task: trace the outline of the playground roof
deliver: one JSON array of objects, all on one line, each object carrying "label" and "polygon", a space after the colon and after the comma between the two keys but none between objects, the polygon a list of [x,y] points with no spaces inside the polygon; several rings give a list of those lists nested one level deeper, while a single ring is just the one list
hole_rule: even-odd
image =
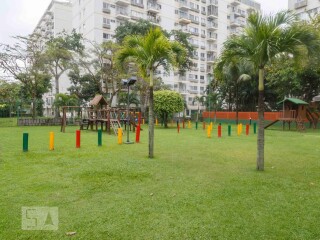
[{"label": "playground roof", "polygon": [[320,95],[316,96],[313,98],[314,103],[315,102],[316,102],[320,101]]},{"label": "playground roof", "polygon": [[285,99],[277,103],[280,104],[281,104],[286,101],[289,101],[295,104],[300,105],[308,105],[308,103],[302,100],[295,98],[285,98]]},{"label": "playground roof", "polygon": [[95,106],[99,104],[102,105],[107,105],[107,101],[105,99],[102,95],[97,95],[90,101],[90,105],[93,106]]}]

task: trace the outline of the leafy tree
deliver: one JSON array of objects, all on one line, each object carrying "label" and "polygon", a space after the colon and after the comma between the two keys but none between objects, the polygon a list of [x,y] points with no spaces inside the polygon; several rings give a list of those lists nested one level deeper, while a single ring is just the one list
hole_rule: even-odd
[{"label": "leafy tree", "polygon": [[91,82],[96,86],[100,86],[99,87],[98,93],[105,96],[109,96],[109,105],[111,106],[114,96],[118,93],[121,88],[121,79],[125,78],[128,76],[122,72],[124,71],[116,64],[116,55],[119,49],[119,45],[110,41],[105,42],[101,44],[94,43],[89,41],[88,44],[91,45],[87,52],[78,59],[78,63],[74,66],[73,73],[79,72],[78,68],[81,67],[87,76],[87,80],[90,75]]},{"label": "leafy tree", "polygon": [[183,111],[184,105],[184,101],[181,95],[181,94],[178,93],[174,91],[166,90],[161,90],[159,91],[155,91],[154,96],[154,109],[155,111],[160,117],[163,121],[165,128],[169,127],[168,126],[168,118],[169,114],[171,114]]},{"label": "leafy tree", "polygon": [[154,80],[153,74],[159,67],[163,67],[164,71],[169,71],[172,66],[176,66],[183,65],[186,60],[186,50],[181,44],[175,41],[170,41],[163,33],[160,28],[151,28],[147,35],[142,36],[136,35],[126,37],[123,43],[123,46],[117,57],[120,64],[123,64],[128,61],[135,62],[138,67],[140,76],[145,79],[149,78],[149,158],[153,158],[154,154],[154,104],[153,100]]},{"label": "leafy tree", "polygon": [[55,95],[55,99],[53,104],[60,113],[60,108],[64,106],[77,106],[78,104],[78,97],[75,95],[69,95],[62,93],[60,93]]},{"label": "leafy tree", "polygon": [[265,68],[268,63],[277,56],[282,53],[292,54],[295,57],[303,56],[309,53],[316,52],[319,48],[319,35],[315,33],[315,31],[306,25],[302,27],[301,25],[296,24],[296,18],[292,13],[284,12],[279,12],[274,15],[264,16],[259,13],[253,13],[248,18],[246,27],[243,34],[229,38],[224,44],[224,48],[221,57],[222,61],[226,63],[230,62],[235,57],[252,62],[259,71],[259,82],[258,87],[259,91],[258,106],[258,125],[257,154],[257,170],[264,170],[264,90]]},{"label": "leafy tree", "polygon": [[50,76],[46,70],[44,63],[45,56],[44,55],[44,50],[45,48],[42,40],[39,35],[31,35],[26,37],[19,36],[15,37],[16,43],[12,46],[8,45],[0,44],[0,68],[2,69],[14,78],[20,81],[22,85],[22,89],[25,96],[32,99],[32,114],[33,118],[36,117],[37,102],[41,102],[42,95],[47,92],[51,85],[50,82]]},{"label": "leafy tree", "polygon": [[[48,70],[54,79],[55,93],[58,94],[59,92],[59,82],[60,78],[64,72],[71,68],[73,59],[74,59],[73,53],[77,52],[81,54],[84,49],[84,47],[81,42],[82,38],[81,34],[76,33],[74,29],[70,35],[65,32],[63,32],[56,37],[49,39],[46,43],[45,56],[45,60],[46,66]],[[58,114],[58,112],[55,113]]]}]

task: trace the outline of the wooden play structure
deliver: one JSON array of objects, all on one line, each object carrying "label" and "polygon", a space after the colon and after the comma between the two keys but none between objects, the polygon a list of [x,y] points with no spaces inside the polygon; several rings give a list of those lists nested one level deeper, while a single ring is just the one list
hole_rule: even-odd
[{"label": "wooden play structure", "polygon": [[129,126],[130,130],[134,131],[137,126],[137,123],[141,121],[141,114],[134,109],[133,108],[129,109],[129,117],[127,117],[127,109],[119,108],[109,108],[106,99],[101,95],[96,95],[90,102],[90,107],[86,108],[78,107],[71,107],[67,106],[63,107],[63,116],[61,124],[61,132],[65,132],[65,130],[67,123],[67,111],[71,109],[74,111],[81,109],[79,118],[81,118],[80,125],[80,130],[89,129],[93,130],[97,130],[100,124],[101,129],[107,131],[105,132],[111,133],[111,128],[115,135],[118,136],[118,129],[124,126],[126,130],[128,118],[129,120]]},{"label": "wooden play structure", "polygon": [[305,129],[305,121],[309,121],[315,128],[316,126],[315,122],[317,122],[319,118],[319,116],[312,113],[311,108],[308,103],[299,99],[295,98],[285,98],[285,99],[277,104],[282,104],[282,111],[279,112],[279,114],[278,118],[269,124],[265,126],[265,129],[271,126],[277,122],[282,120],[283,129],[285,129],[285,125],[288,124],[289,130],[291,127],[291,123],[296,123],[297,130],[302,131],[306,130]]}]

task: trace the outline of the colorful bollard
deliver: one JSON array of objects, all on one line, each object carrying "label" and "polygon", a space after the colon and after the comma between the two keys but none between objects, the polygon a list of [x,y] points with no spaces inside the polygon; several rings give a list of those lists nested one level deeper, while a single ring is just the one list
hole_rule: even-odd
[{"label": "colorful bollard", "polygon": [[249,133],[249,124],[246,124],[246,134],[248,137]]},{"label": "colorful bollard", "polygon": [[156,117],[156,126],[158,126],[158,119]]},{"label": "colorful bollard", "polygon": [[118,144],[122,144],[122,137],[123,133],[122,135],[122,129],[120,128],[118,128]]},{"label": "colorful bollard", "polygon": [[189,119],[188,124],[188,128],[191,129],[191,121]]},{"label": "colorful bollard", "polygon": [[143,126],[145,123],[145,119],[143,119],[142,122]]},{"label": "colorful bollard", "polygon": [[221,138],[222,134],[222,129],[221,124],[219,124],[218,129],[218,137]]},{"label": "colorful bollard", "polygon": [[257,126],[255,122],[254,124],[254,134],[256,134],[256,130]]},{"label": "colorful bollard", "polygon": [[139,143],[140,141],[140,125],[137,126],[136,135],[136,143]]},{"label": "colorful bollard", "polygon": [[29,137],[28,133],[23,133],[23,152],[27,152],[28,150],[28,135]]},{"label": "colorful bollard", "polygon": [[231,125],[228,125],[228,136],[231,136]]},{"label": "colorful bollard", "polygon": [[76,130],[76,148],[80,148],[80,140],[81,142],[80,138],[81,139],[80,133],[81,134],[80,130]]},{"label": "colorful bollard", "polygon": [[211,138],[211,126],[208,126],[207,131],[207,137],[210,138]]},{"label": "colorful bollard", "polygon": [[184,120],[182,121],[183,125],[183,130],[185,127],[185,121]]},{"label": "colorful bollard", "polygon": [[180,125],[181,124],[177,123],[177,131],[179,134],[180,130]]},{"label": "colorful bollard", "polygon": [[98,146],[102,146],[102,129],[99,129],[98,132]]},{"label": "colorful bollard", "polygon": [[49,149],[50,151],[54,150],[54,132],[50,132],[49,135]]}]

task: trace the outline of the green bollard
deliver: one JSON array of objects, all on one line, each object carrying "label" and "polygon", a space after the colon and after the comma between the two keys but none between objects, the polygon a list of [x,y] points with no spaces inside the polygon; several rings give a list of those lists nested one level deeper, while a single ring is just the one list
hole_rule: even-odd
[{"label": "green bollard", "polygon": [[100,128],[98,131],[98,146],[102,146],[102,131]]},{"label": "green bollard", "polygon": [[198,129],[198,121],[196,121],[196,129]]},{"label": "green bollard", "polygon": [[231,136],[231,125],[228,125],[228,136]]},{"label": "green bollard", "polygon": [[28,150],[28,133],[23,133],[23,152],[27,152]]},{"label": "green bollard", "polygon": [[254,125],[254,134],[256,134],[256,127],[257,127],[255,122]]}]

